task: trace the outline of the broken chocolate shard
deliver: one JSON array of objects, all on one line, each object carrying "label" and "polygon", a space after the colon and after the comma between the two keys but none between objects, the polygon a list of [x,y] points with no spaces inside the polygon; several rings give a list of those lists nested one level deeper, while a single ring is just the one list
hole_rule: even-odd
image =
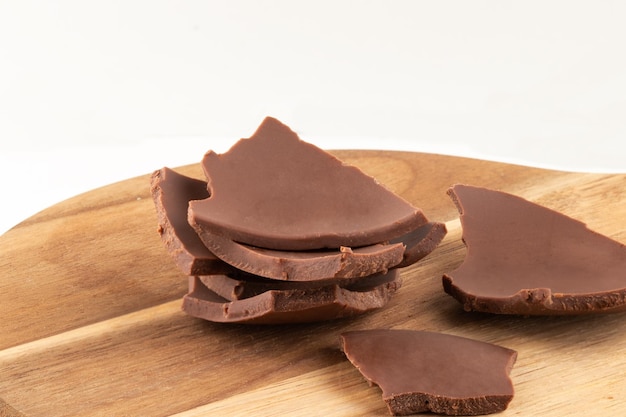
[{"label": "broken chocolate shard", "polygon": [[402,261],[394,268],[404,268],[417,262],[432,252],[441,242],[447,233],[446,227],[444,223],[433,222],[429,222],[399,238],[391,240],[390,244],[402,242],[406,248],[404,252]]},{"label": "broken chocolate shard", "polygon": [[279,281],[239,272],[235,276],[222,274],[216,275],[201,276],[197,277],[207,289],[228,301],[240,300],[256,296],[270,290],[285,290],[309,288],[310,283],[298,281]]},{"label": "broken chocolate shard", "polygon": [[202,159],[211,197],[190,202],[189,222],[200,235],[205,233],[218,234],[240,243],[274,250],[309,250],[329,248],[368,246],[391,240],[415,229],[428,222],[422,211],[401,198],[355,167],[347,165],[330,154],[300,139],[296,133],[277,120],[267,117],[250,138],[240,140],[226,153],[220,155],[209,150]]},{"label": "broken chocolate shard", "polygon": [[351,278],[365,276],[395,268],[408,266],[423,258],[435,249],[446,234],[445,223],[429,222],[415,230],[387,243],[354,248],[343,247],[335,250],[297,251],[282,251],[260,248],[238,243],[222,236],[205,233],[202,237],[203,242],[218,257],[234,267],[256,275],[274,279],[296,281],[311,281],[334,278]]},{"label": "broken chocolate shard", "polygon": [[[211,277],[189,277],[189,292],[183,299],[182,310],[192,316],[209,321],[227,323],[266,324],[304,323],[330,320],[362,314],[385,306],[393,294],[401,287],[401,278],[396,269],[385,274],[378,274],[372,277],[368,285],[357,285],[353,288],[345,288],[335,284],[309,288],[288,288],[280,290],[268,290],[246,298],[230,300],[219,295],[204,284]],[[290,282],[282,284],[295,284]]]},{"label": "broken chocolate shard", "polygon": [[479,415],[500,412],[507,408],[514,395],[514,388],[509,375],[517,357],[516,351],[496,345],[462,337],[425,331],[376,329],[372,330],[350,331],[341,335],[343,350],[349,360],[371,384],[381,387],[383,399],[392,415],[405,415],[426,412],[450,415]]},{"label": "broken chocolate shard", "polygon": [[205,182],[179,174],[172,170],[164,168],[153,175],[153,187],[157,209],[160,218],[167,247],[178,262],[180,268],[189,275],[207,275],[224,271],[226,266],[219,263],[216,257],[222,260],[232,267],[252,274],[275,279],[297,281],[313,281],[334,278],[343,278],[347,279],[366,276],[385,271],[395,267],[404,267],[416,262],[435,249],[446,234],[445,225],[441,223],[429,222],[389,243],[383,243],[357,248],[344,248],[309,251],[280,251],[255,247],[235,242],[228,238],[210,233],[204,233],[201,240],[186,220],[186,209],[188,202],[199,195],[208,194]]},{"label": "broken chocolate shard", "polygon": [[583,223],[558,212],[511,194],[467,185],[455,185],[448,192],[459,210],[463,234],[463,240],[467,247],[466,258],[457,269],[443,276],[444,290],[463,304],[465,310],[505,314],[532,315],[557,315],[626,311],[626,248],[623,244],[591,230]]},{"label": "broken chocolate shard", "polygon": [[186,275],[204,275],[227,272],[232,269],[212,253],[202,242],[193,229],[187,222],[188,201],[192,199],[202,199],[209,196],[206,186],[206,182],[182,175],[166,167],[154,172],[151,177],[151,193],[155,206],[158,219],[159,233],[166,248],[180,270]]},{"label": "broken chocolate shard", "polygon": [[234,267],[249,273],[278,280],[301,281],[313,281],[334,278],[348,278],[361,277],[389,270],[402,261],[405,248],[403,243],[372,245],[353,249],[349,248],[330,249],[313,251],[282,251],[255,247],[235,242],[230,239],[219,235],[209,234],[203,234],[202,239],[206,246],[218,257]]},{"label": "broken chocolate shard", "polygon": [[294,323],[326,320],[360,314],[384,306],[402,283],[396,268],[408,266],[432,252],[446,234],[445,225],[428,221],[422,212],[378,183],[355,167],[348,166],[322,150],[302,141],[289,128],[272,118],[267,118],[250,139],[242,139],[222,156],[208,151],[202,163],[208,182],[187,177],[167,168],[156,171],[151,178],[151,189],[157,212],[162,240],[181,270],[190,276],[190,292],[184,297],[183,310],[190,315],[212,321],[242,323]]},{"label": "broken chocolate shard", "polygon": [[231,301],[240,300],[258,295],[271,290],[283,291],[296,290],[311,290],[324,287],[337,286],[352,291],[367,291],[383,283],[394,281],[397,277],[392,274],[375,274],[365,277],[359,277],[348,279],[331,279],[312,281],[285,281],[266,278],[239,271],[227,274],[221,274],[197,277],[207,288],[226,300]]}]

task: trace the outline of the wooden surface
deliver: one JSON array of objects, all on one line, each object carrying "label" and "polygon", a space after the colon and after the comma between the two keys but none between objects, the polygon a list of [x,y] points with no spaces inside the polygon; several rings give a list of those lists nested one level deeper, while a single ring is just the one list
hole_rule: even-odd
[{"label": "wooden surface", "polygon": [[[517,393],[504,415],[579,416],[622,416],[626,407],[626,314],[579,317],[510,317],[464,312],[459,304],[442,290],[441,275],[461,264],[465,253],[456,209],[445,192],[450,185],[459,182],[505,190],[560,211],[587,223],[590,228],[626,243],[626,175],[566,173],[461,158],[401,152],[338,151],[334,154],[367,172],[425,211],[429,219],[447,222],[449,232],[442,244],[424,260],[403,270],[404,285],[386,308],[357,318],[317,324],[281,326],[216,325],[189,317],[180,311],[181,298],[186,291],[187,280],[168,257],[156,231],[156,217],[150,196],[148,175],[113,184],[62,202],[32,217],[0,237],[0,415],[51,416],[99,415],[104,416],[305,415],[343,416],[388,415],[378,387],[370,387],[339,350],[339,334],[346,330],[384,327],[431,330],[470,337],[515,349],[520,354],[511,374]],[[180,167],[179,172],[201,177],[199,166]]]}]

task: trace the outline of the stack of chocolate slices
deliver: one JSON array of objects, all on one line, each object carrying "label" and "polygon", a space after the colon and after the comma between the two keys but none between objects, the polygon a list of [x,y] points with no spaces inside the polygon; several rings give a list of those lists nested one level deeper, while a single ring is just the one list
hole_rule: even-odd
[{"label": "stack of chocolate slices", "polygon": [[189,292],[183,299],[183,310],[189,315],[216,322],[262,323],[268,324],[319,321],[360,314],[384,306],[402,284],[398,269],[413,264],[434,250],[446,234],[445,224],[428,221],[422,212],[355,167],[347,165],[328,153],[302,140],[290,129],[276,119],[266,118],[252,137],[238,141],[227,153],[206,152],[202,162],[206,181],[184,176],[168,168],[161,169],[152,174],[151,188],[157,211],[162,240],[178,266],[189,278]]}]

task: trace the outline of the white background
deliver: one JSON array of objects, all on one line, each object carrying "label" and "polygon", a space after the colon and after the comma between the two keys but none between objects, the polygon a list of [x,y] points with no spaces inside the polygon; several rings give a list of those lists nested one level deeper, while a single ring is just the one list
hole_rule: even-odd
[{"label": "white background", "polygon": [[238,138],[250,136],[266,115],[277,117],[298,132],[302,138],[324,148],[365,148],[398,149],[462,155],[544,167],[581,171],[626,172],[626,2],[608,1],[62,1],[0,0],[0,233],[47,206],[90,189],[167,166],[173,167],[198,161],[206,150],[226,151]]}]

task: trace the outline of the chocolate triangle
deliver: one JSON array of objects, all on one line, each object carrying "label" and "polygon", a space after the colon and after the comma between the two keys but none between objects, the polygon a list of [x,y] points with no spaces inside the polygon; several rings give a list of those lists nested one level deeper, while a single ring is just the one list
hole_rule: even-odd
[{"label": "chocolate triangle", "polygon": [[620,311],[626,310],[626,248],[623,244],[591,230],[583,223],[558,212],[507,193],[465,185],[455,185],[448,192],[458,208],[467,252],[465,259],[459,268],[443,277],[444,290],[461,302],[466,310],[506,314],[534,315],[553,314],[577,314]]},{"label": "chocolate triangle", "polygon": [[411,231],[428,222],[422,212],[355,167],[347,165],[324,151],[299,139],[296,133],[277,120],[267,117],[252,137],[238,141],[227,153],[219,154],[209,151],[202,160],[211,197],[190,203],[189,222],[201,236],[205,233],[222,235],[234,241],[268,249],[285,250],[308,250],[330,248],[367,246],[391,240]]},{"label": "chocolate triangle", "polygon": [[350,361],[370,383],[378,385],[382,390],[383,399],[392,415],[405,415],[426,412],[451,415],[476,415],[493,413],[505,410],[513,397],[514,391],[509,374],[518,355],[515,351],[499,346],[462,337],[425,331],[377,329],[345,332],[341,335],[343,350]]}]

